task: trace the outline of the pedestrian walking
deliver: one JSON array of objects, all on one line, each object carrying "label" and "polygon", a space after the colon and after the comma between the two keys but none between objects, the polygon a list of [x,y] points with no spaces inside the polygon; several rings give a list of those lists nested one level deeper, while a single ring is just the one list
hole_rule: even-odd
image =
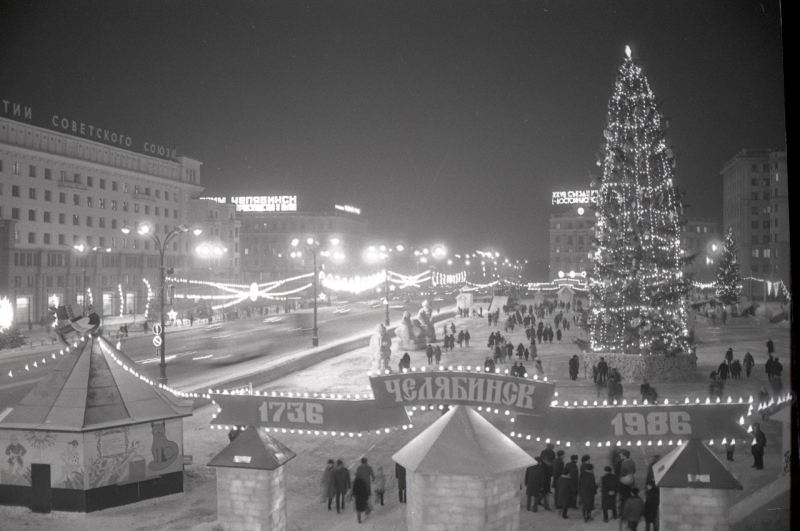
[{"label": "pedestrian walking", "polygon": [[464,337],[465,345],[467,348],[469,347],[470,335],[467,329],[464,332]]},{"label": "pedestrian walking", "polygon": [[734,359],[731,365],[731,378],[737,380],[741,380],[741,375],[742,367],[740,362],[738,359]]},{"label": "pedestrian walking", "polygon": [[639,492],[638,488],[634,487],[631,490],[630,496],[623,502],[622,511],[622,520],[627,526],[629,531],[636,531],[639,523],[644,513],[644,501],[638,496]]},{"label": "pedestrian walking", "polygon": [[726,460],[730,461],[734,461],[733,457],[735,450],[735,437],[725,441],[726,456]]},{"label": "pedestrian walking", "polygon": [[755,362],[753,357],[748,351],[743,358],[743,363],[745,371],[747,378],[750,378],[751,372]]},{"label": "pedestrian walking", "polygon": [[432,365],[433,364],[434,352],[433,348],[431,344],[428,344],[427,348],[426,349],[426,358],[427,356],[428,365]]},{"label": "pedestrian walking", "polygon": [[435,362],[437,365],[441,363],[442,352],[440,347],[437,345],[434,350],[434,358]]},{"label": "pedestrian walking", "polygon": [[559,343],[562,339],[562,333],[561,329],[557,329],[556,334],[556,338]]},{"label": "pedestrian walking", "polygon": [[464,339],[464,335],[465,335],[463,330],[460,330],[457,337],[457,341],[461,349],[463,346]]},{"label": "pedestrian walking", "polygon": [[544,376],[544,372],[541,360],[537,358],[535,362],[535,366],[536,374],[541,378],[545,377]]},{"label": "pedestrian walking", "polygon": [[370,514],[369,503],[369,488],[367,482],[361,477],[356,477],[353,482],[352,491],[357,518],[358,523],[361,523],[361,513],[365,511],[368,516]]},{"label": "pedestrian walking", "polygon": [[343,465],[343,460],[337,460],[333,472],[334,483],[336,502],[337,513],[339,513],[345,509],[345,497],[348,491],[351,487],[350,473]]},{"label": "pedestrian walking", "polygon": [[609,510],[613,519],[617,519],[617,507],[616,502],[619,489],[619,480],[618,476],[614,474],[611,465],[604,468],[605,473],[601,479],[601,506],[603,514],[603,521],[608,523],[609,517]]},{"label": "pedestrian walking", "polygon": [[386,488],[386,476],[384,472],[383,467],[379,466],[376,470],[373,484],[375,488],[375,493],[379,500],[382,507],[384,504],[384,496]]},{"label": "pedestrian walking", "polygon": [[774,354],[775,350],[773,341],[769,338],[766,343],[767,350],[770,357]]},{"label": "pedestrian walking", "polygon": [[729,348],[726,352],[724,356],[725,362],[728,364],[729,368],[734,358],[733,353],[733,349]]},{"label": "pedestrian walking", "polygon": [[332,502],[336,492],[333,471],[334,473],[335,463],[333,459],[329,459],[326,468],[324,469],[321,481],[321,494],[323,502],[327,499],[327,506],[328,510],[332,510]]},{"label": "pedestrian walking", "polygon": [[361,463],[356,470],[355,477],[365,481],[367,490],[367,504],[366,511],[368,515],[372,509],[369,503],[369,498],[372,493],[372,482],[375,476],[373,469],[368,463],[368,459],[365,457],[361,457]]},{"label": "pedestrian walking", "polygon": [[406,470],[403,466],[396,462],[395,473],[395,477],[397,481],[399,497],[399,503],[407,503],[406,488]]}]

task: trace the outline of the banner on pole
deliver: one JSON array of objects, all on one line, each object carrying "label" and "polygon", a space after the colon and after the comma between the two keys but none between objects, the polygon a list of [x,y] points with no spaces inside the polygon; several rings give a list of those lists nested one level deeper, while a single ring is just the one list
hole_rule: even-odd
[{"label": "banner on pole", "polygon": [[249,426],[323,431],[354,432],[374,431],[411,424],[404,407],[379,409],[374,400],[346,400],[258,395],[212,395],[221,410],[211,423],[216,425]]},{"label": "banner on pole", "polygon": [[711,404],[689,405],[671,404],[666,405],[612,406],[582,407],[551,407],[545,416],[517,416],[515,423],[516,431],[521,435],[593,444],[611,441],[635,442],[640,441],[701,439],[708,440],[728,438],[747,438],[749,434],[743,424],[749,409],[749,404]]},{"label": "banner on pole", "polygon": [[474,407],[483,406],[526,415],[546,415],[555,389],[555,384],[503,375],[463,371],[426,371],[417,373],[395,373],[370,377],[370,382],[378,408],[392,408],[407,406],[439,404],[444,405],[461,404]]}]

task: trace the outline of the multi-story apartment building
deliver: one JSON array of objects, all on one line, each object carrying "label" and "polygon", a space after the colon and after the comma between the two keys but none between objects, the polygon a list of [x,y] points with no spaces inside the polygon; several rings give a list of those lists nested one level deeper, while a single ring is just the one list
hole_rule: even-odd
[{"label": "multi-story apartment building", "polygon": [[[147,278],[155,289],[158,285],[160,258],[153,240],[134,230],[147,223],[161,239],[174,228],[188,222],[188,197],[200,192],[200,161],[145,143],[141,153],[125,148],[132,145],[131,138],[52,116],[53,130],[31,124],[32,111],[27,107],[25,112],[0,117],[0,285],[0,296],[8,296],[15,308],[16,320],[19,324],[40,322],[47,314],[47,307],[67,303],[80,307],[92,301],[95,310],[104,315],[144,311],[147,290],[142,280]],[[186,256],[190,249],[191,232],[175,238],[166,251],[166,267],[186,268]]]},{"label": "multi-story apartment building", "polygon": [[209,199],[193,199],[189,201],[188,216],[188,222],[193,227],[198,227],[202,229],[202,243],[197,246],[189,259],[190,277],[196,278],[237,283],[241,281],[240,246],[240,235],[241,221],[237,218],[236,205],[229,203],[222,203]]},{"label": "multi-story apartment building", "polygon": [[587,275],[591,270],[591,261],[592,239],[594,235],[594,216],[588,207],[590,194],[580,196],[576,195],[579,202],[565,203],[558,203],[554,192],[554,204],[550,219],[550,243],[549,280],[560,278],[574,278]]},{"label": "multi-story apartment building", "polygon": [[[723,232],[731,229],[739,251],[740,270],[743,277],[754,277],[772,282],[781,281],[790,286],[789,251],[788,176],[786,161],[786,152],[766,149],[744,149],[726,162],[721,172],[723,179]],[[754,286],[752,282],[745,282],[744,288],[747,295],[760,297],[764,290],[762,285]]]}]

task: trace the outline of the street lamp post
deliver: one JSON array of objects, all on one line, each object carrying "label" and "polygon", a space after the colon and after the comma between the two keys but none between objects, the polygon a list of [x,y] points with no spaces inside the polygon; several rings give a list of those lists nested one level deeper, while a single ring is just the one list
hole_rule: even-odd
[{"label": "street lamp post", "polygon": [[[313,323],[312,346],[315,347],[319,345],[318,331],[317,308],[317,287],[318,281],[317,258],[317,251],[320,246],[320,242],[315,237],[307,237],[303,242],[305,246],[312,254],[313,270]],[[328,242],[334,246],[339,246],[339,238],[333,238]],[[290,242],[293,247],[297,247],[301,242],[297,237]]]},{"label": "street lamp post", "polygon": [[[177,226],[167,233],[162,241],[149,224],[142,224],[137,231],[140,235],[147,236],[153,241],[159,253],[160,261],[160,326],[161,330],[159,335],[161,344],[157,348],[160,352],[160,363],[159,367],[160,371],[158,380],[160,384],[167,385],[168,380],[166,373],[166,338],[165,327],[166,323],[164,310],[165,306],[165,288],[166,274],[164,257],[169,244],[175,237],[190,230],[189,228],[184,225]],[[202,229],[196,228],[192,232],[196,237],[202,233]],[[125,234],[130,233],[130,229],[126,227],[120,230]]]},{"label": "street lamp post", "polygon": [[[433,308],[434,277],[435,271],[435,260],[441,259],[445,257],[447,253],[446,248],[442,245],[434,245],[430,251],[430,255],[432,259],[430,260],[431,282],[429,297],[429,305],[432,310]],[[427,249],[423,249],[423,253],[426,254]]]},{"label": "street lamp post", "polygon": [[396,244],[393,250],[385,245],[373,246],[368,247],[364,255],[367,261],[374,262],[379,261],[383,263],[384,269],[384,285],[385,307],[385,319],[384,326],[390,327],[389,287],[388,267],[392,250],[401,253],[405,250],[405,246],[401,244]]}]

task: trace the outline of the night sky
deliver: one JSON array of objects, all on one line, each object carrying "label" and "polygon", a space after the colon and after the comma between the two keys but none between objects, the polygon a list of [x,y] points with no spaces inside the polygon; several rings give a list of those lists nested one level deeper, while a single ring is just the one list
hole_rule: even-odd
[{"label": "night sky", "polygon": [[208,195],[297,193],[300,210],[331,210],[334,201],[360,206],[377,233],[403,236],[423,244],[441,240],[460,250],[493,247],[515,258],[532,260],[540,274],[546,274],[551,191],[588,188],[616,72],[630,44],[670,122],[669,142],[677,157],[677,183],[686,191],[689,217],[722,220],[722,184],[719,172],[726,161],[742,148],[785,148],[783,61],[779,4],[775,1],[709,0],[629,1],[463,1],[413,0],[307,2],[302,0],[245,2],[219,1],[65,2],[3,2],[0,23],[0,98],[28,105],[45,119],[54,113],[175,148],[204,162],[202,180]]}]

